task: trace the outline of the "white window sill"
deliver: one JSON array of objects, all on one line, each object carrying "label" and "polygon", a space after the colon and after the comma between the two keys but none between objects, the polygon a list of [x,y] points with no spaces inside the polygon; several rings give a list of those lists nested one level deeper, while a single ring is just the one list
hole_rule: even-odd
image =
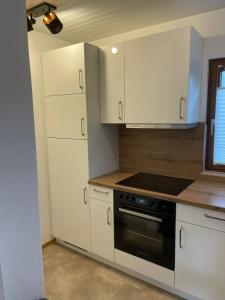
[{"label": "white window sill", "polygon": [[200,174],[205,175],[212,176],[221,177],[225,177],[225,173],[223,172],[209,171],[206,170],[204,171]]}]

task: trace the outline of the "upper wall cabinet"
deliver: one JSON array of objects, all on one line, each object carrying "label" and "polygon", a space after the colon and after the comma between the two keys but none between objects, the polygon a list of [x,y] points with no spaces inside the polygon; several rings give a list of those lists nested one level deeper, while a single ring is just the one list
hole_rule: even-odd
[{"label": "upper wall cabinet", "polygon": [[188,27],[129,41],[125,42],[125,84],[126,112],[125,123],[179,124],[196,123],[199,119],[199,113],[201,74],[202,48],[202,40],[198,33],[192,27]]},{"label": "upper wall cabinet", "polygon": [[[152,35],[141,38],[126,41],[124,46],[118,47],[116,54],[112,54],[112,46],[102,50],[102,56],[101,71],[102,69],[101,82],[102,118],[102,122],[115,123],[116,116],[118,120],[119,103],[118,102],[125,99],[125,106],[123,106],[124,123],[131,124],[147,124],[182,125],[193,124],[199,121],[199,112],[202,62],[202,37],[191,27],[183,28]],[[124,57],[119,53],[125,46]],[[125,72],[122,71],[124,66]],[[125,95],[123,99],[123,92]]]},{"label": "upper wall cabinet", "polygon": [[62,95],[80,93],[85,93],[85,71],[84,44],[79,44],[59,49],[45,53],[42,57],[43,67],[43,72],[44,86],[45,96]]},{"label": "upper wall cabinet", "polygon": [[114,45],[104,47],[100,49],[100,87],[101,109],[101,119],[102,123],[124,123],[124,43],[119,43]]}]

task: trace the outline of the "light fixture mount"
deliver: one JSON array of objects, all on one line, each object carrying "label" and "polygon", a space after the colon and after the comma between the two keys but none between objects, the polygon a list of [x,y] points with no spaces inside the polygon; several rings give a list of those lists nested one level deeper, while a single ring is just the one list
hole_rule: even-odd
[{"label": "light fixture mount", "polygon": [[44,24],[52,34],[58,34],[63,29],[63,25],[62,23],[54,11],[58,8],[57,7],[53,5],[46,2],[44,2],[40,4],[27,10],[27,30],[28,32],[33,30],[33,26],[36,22],[36,20],[35,19],[41,16],[44,16],[43,21]]},{"label": "light fixture mount", "polygon": [[27,9],[27,15],[31,16],[29,17],[37,18],[46,14],[47,13],[54,11],[58,8],[57,7],[53,5],[46,2],[44,2],[34,7],[29,9],[28,11]]}]

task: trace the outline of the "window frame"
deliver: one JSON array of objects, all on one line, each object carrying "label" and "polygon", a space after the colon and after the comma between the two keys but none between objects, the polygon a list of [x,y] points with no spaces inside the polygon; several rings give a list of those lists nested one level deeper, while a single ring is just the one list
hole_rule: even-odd
[{"label": "window frame", "polygon": [[206,123],[207,127],[206,138],[206,146],[205,165],[205,169],[209,171],[224,172],[225,172],[225,165],[214,165],[213,163],[214,145],[214,134],[211,134],[211,120],[214,119],[215,121],[216,101],[216,93],[220,80],[220,71],[221,73],[219,66],[221,65],[225,67],[225,58],[217,58],[219,59],[215,59],[209,60],[209,66],[208,85],[208,89],[207,110],[207,114]]}]

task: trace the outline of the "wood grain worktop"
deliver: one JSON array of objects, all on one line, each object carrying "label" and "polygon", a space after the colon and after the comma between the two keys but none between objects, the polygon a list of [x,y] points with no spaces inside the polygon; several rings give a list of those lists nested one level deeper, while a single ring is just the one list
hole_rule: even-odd
[{"label": "wood grain worktop", "polygon": [[135,172],[128,172],[117,171],[89,180],[89,184],[116,189],[122,191],[139,194],[140,195],[154,197],[161,199],[175,202],[190,205],[207,209],[215,210],[225,212],[225,183],[213,180],[205,178],[197,180],[181,193],[177,196],[170,195],[156,192],[150,191],[118,185],[117,182],[135,174]]}]

